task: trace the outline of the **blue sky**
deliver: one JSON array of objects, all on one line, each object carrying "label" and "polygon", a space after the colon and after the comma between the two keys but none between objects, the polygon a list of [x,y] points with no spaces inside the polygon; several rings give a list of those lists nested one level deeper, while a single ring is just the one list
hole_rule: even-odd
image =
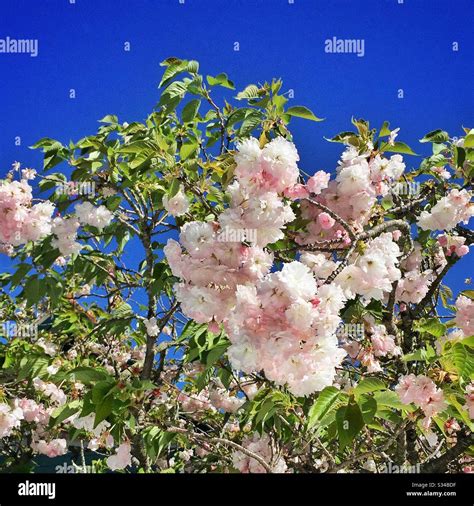
[{"label": "blue sky", "polygon": [[[349,129],[351,116],[367,118],[374,127],[389,119],[392,127],[401,127],[399,139],[408,143],[419,153],[428,154],[429,146],[416,143],[425,133],[436,128],[447,129],[452,135],[461,134],[461,125],[474,127],[474,95],[472,91],[474,41],[470,21],[474,14],[474,3],[470,0],[369,0],[227,0],[177,0],[56,0],[17,0],[3,4],[0,20],[0,37],[38,39],[38,57],[31,57],[27,54],[0,54],[0,115],[2,122],[0,141],[0,177],[6,173],[14,160],[39,168],[42,154],[27,147],[46,135],[66,142],[96,131],[98,119],[107,114],[117,114],[122,121],[142,120],[158,101],[157,85],[162,69],[158,63],[169,56],[200,60],[202,73],[215,75],[224,70],[241,90],[247,84],[282,77],[285,89],[294,89],[293,105],[306,105],[327,121],[318,123],[295,120],[292,129],[301,157],[301,168],[310,173],[320,169],[333,170],[342,146],[327,142],[322,138]],[[329,54],[324,51],[326,38],[363,39],[365,52],[363,58],[353,54]],[[468,274],[470,260],[465,257],[447,279],[459,290]],[[417,160],[407,156],[408,168]],[[70,99],[70,90],[74,90],[76,98]],[[126,42],[130,44],[130,51],[125,51]],[[21,145],[14,144],[19,136]]]}]

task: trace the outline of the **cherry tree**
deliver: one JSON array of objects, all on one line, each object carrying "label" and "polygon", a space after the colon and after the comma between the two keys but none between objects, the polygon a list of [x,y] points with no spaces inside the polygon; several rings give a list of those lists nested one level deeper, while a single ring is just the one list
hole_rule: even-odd
[{"label": "cherry tree", "polygon": [[352,119],[352,129],[328,139],[342,146],[335,170],[306,173],[299,166],[299,156],[288,126],[296,118],[320,121],[306,106],[289,106],[280,80],[249,86],[218,106],[217,88],[235,89],[226,73],[202,78],[197,62],[171,58],[163,62],[162,96],[145,122],[122,123],[112,114],[102,119],[98,132],[66,145],[46,137],[32,146],[45,154],[41,172],[15,164],[0,186],[0,242],[2,252],[11,257],[11,270],[0,275],[3,334],[0,349],[0,433],[4,469],[34,471],[36,455],[56,457],[73,451],[79,472],[92,454],[96,472],[224,472],[281,473],[386,471],[388,465],[415,466],[422,472],[468,472],[473,469],[474,387],[474,290],[454,294],[443,281],[452,267],[467,257],[474,235],[467,225],[474,211],[471,200],[474,169],[474,130],[464,129],[458,139],[439,129],[427,134],[420,141],[432,146],[432,154],[421,160],[386,122],[377,130],[361,119]]}]

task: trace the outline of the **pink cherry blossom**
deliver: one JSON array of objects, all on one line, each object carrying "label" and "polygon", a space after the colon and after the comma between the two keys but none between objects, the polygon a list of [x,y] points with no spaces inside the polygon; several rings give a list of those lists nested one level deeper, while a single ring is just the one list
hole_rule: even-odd
[{"label": "pink cherry blossom", "polygon": [[[248,437],[244,439],[242,446],[265,460],[274,473],[285,473],[287,469],[286,463],[282,457],[278,456],[277,452],[272,447],[269,437],[266,435],[260,436],[256,433],[252,437]],[[242,473],[266,473],[267,471],[263,465],[255,459],[238,450],[232,453],[233,466]]]},{"label": "pink cherry blossom", "polygon": [[425,230],[452,230],[457,224],[462,223],[466,224],[474,214],[474,203],[471,202],[472,194],[465,189],[461,190],[453,189],[446,196],[441,198],[429,211],[422,211],[419,218],[418,223],[419,227]]},{"label": "pink cherry blossom", "polygon": [[20,427],[21,421],[24,417],[23,412],[20,407],[15,407],[12,409],[9,405],[4,403],[0,403],[0,438],[6,437],[10,435],[14,429]]},{"label": "pink cherry blossom", "polygon": [[309,178],[306,184],[306,187],[309,192],[313,194],[318,195],[326,188],[328,187],[329,180],[330,178],[330,174],[326,172],[322,171],[317,171],[313,176]]},{"label": "pink cherry blossom", "polygon": [[474,301],[466,296],[460,295],[457,299],[455,305],[457,310],[455,319],[454,320],[455,324],[461,329],[466,337],[474,335]]},{"label": "pink cherry blossom", "polygon": [[131,465],[131,444],[128,442],[123,442],[117,449],[115,454],[107,458],[106,461],[108,466],[112,471],[119,470]]},{"label": "pink cherry blossom", "polygon": [[474,419],[474,382],[471,382],[466,388],[466,397],[465,395],[466,401],[465,408],[468,412],[469,416],[473,421]]},{"label": "pink cherry blossom", "polygon": [[67,441],[64,439],[53,439],[49,442],[43,439],[31,442],[31,448],[38,453],[45,455],[51,458],[67,454]]},{"label": "pink cherry blossom", "polygon": [[110,223],[113,217],[113,213],[106,208],[105,206],[101,205],[96,207],[91,203],[86,201],[75,206],[76,215],[81,224],[93,226],[101,230]]},{"label": "pink cherry blossom", "polygon": [[426,417],[430,418],[445,410],[447,406],[442,390],[436,387],[435,383],[429,378],[423,375],[416,376],[413,374],[401,377],[398,384],[395,389],[399,396],[402,403],[407,404],[413,403],[422,409]]},{"label": "pink cherry blossom", "polygon": [[178,192],[171,198],[164,194],[163,201],[163,205],[165,209],[169,212],[169,214],[175,217],[180,216],[188,212],[190,206],[184,190],[183,186],[181,186]]},{"label": "pink cherry blossom", "polygon": [[318,214],[318,220],[321,226],[324,230],[327,230],[333,227],[335,223],[335,220],[330,215],[325,212]]},{"label": "pink cherry blossom", "polygon": [[51,217],[54,210],[54,205],[48,201],[32,205],[33,196],[31,187],[25,178],[20,181],[2,181],[0,184],[0,212],[2,219],[0,222],[0,243],[4,243],[5,245],[16,246],[23,244],[29,241],[38,241],[51,233]]}]

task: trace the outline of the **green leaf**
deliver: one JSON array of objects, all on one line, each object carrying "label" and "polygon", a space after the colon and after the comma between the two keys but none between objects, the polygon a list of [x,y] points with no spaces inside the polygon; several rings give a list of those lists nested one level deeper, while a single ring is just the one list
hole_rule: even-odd
[{"label": "green leaf", "polygon": [[180,181],[177,179],[173,179],[168,192],[168,196],[170,199],[174,197],[178,192],[180,187]]},{"label": "green leaf", "polygon": [[183,143],[180,149],[180,156],[182,160],[184,160],[189,158],[196,152],[198,148],[198,144],[195,142],[186,142],[188,143]]},{"label": "green leaf", "polygon": [[325,120],[323,118],[319,118],[316,116],[314,114],[311,110],[304,106],[292,106],[285,111],[285,113],[291,116],[298,117],[314,121],[321,121]]},{"label": "green leaf", "polygon": [[159,87],[165,86],[172,81],[172,79],[185,70],[188,62],[185,59],[184,61],[176,58],[172,58],[160,63],[161,66],[167,66],[165,71],[159,84]]},{"label": "green leaf", "polygon": [[257,425],[261,422],[263,424],[267,418],[271,417],[275,412],[276,410],[275,405],[272,399],[266,399],[263,403],[259,408],[255,420],[255,425]]},{"label": "green leaf", "polygon": [[350,131],[346,131],[338,134],[331,138],[326,138],[324,139],[330,142],[345,143],[349,141],[349,139],[351,139],[355,141],[357,138],[357,134],[354,132]]},{"label": "green leaf", "polygon": [[446,397],[447,401],[455,408],[461,419],[469,428],[472,432],[474,429],[474,422],[469,418],[467,410],[460,404],[456,398],[456,395],[452,394],[448,394]]},{"label": "green leaf", "polygon": [[239,129],[238,134],[241,137],[245,137],[249,135],[254,129],[258,127],[262,119],[261,111],[257,110],[250,110],[246,115]]},{"label": "green leaf", "polygon": [[232,81],[228,79],[228,77],[226,73],[221,73],[214,77],[209,75],[206,78],[209,85],[213,86],[218,85],[231,89],[235,89],[235,85]]},{"label": "green leaf", "polygon": [[336,402],[341,394],[340,390],[332,386],[324,388],[319,394],[316,400],[313,404],[309,410],[308,415],[308,428],[315,426],[331,408]]},{"label": "green leaf", "polygon": [[30,147],[30,149],[47,148],[48,148],[54,144],[58,142],[57,141],[51,138],[45,137],[43,138],[42,138]]},{"label": "green leaf", "polygon": [[415,361],[423,361],[429,363],[431,363],[436,356],[436,352],[432,346],[428,344],[426,347],[418,349],[415,352],[403,355],[401,359],[406,362]]},{"label": "green leaf", "polygon": [[28,279],[25,284],[24,289],[24,294],[26,298],[28,306],[31,306],[39,301],[42,295],[42,291],[39,279],[35,276]]},{"label": "green leaf", "polygon": [[206,366],[210,366],[216,363],[222,356],[224,354],[230,343],[222,343],[210,350],[206,358]]},{"label": "green leaf", "polygon": [[49,422],[49,426],[52,427],[60,423],[68,418],[80,410],[82,406],[81,400],[74,400],[64,405],[60,406],[54,410],[52,414]]},{"label": "green leaf", "polygon": [[236,97],[237,100],[248,99],[258,98],[259,96],[259,88],[255,85],[252,84],[247,86],[244,90],[238,93]]},{"label": "green leaf", "polygon": [[415,408],[408,404],[403,404],[400,400],[399,396],[396,392],[389,390],[381,392],[374,392],[374,398],[376,401],[378,406],[384,407],[388,407],[398,409],[402,409],[411,412],[415,410]]},{"label": "green leaf", "polygon": [[153,460],[157,459],[163,451],[171,442],[176,436],[176,433],[165,432],[155,426],[147,428],[143,431],[143,440],[145,447],[146,452],[149,458]]},{"label": "green leaf", "polygon": [[379,133],[379,137],[385,137],[390,135],[391,131],[389,127],[389,123],[390,122],[384,121]]},{"label": "green leaf", "polygon": [[356,397],[366,393],[371,393],[377,391],[383,390],[387,388],[383,381],[377,378],[365,378],[360,381],[358,385],[354,389],[354,393]]},{"label": "green leaf", "polygon": [[27,273],[28,273],[32,266],[29,264],[23,263],[21,263],[17,265],[17,269],[15,273],[10,277],[10,281],[12,285],[12,287],[18,286],[24,279]]},{"label": "green leaf", "polygon": [[347,406],[343,406],[338,409],[336,413],[336,417],[337,429],[340,447],[342,450],[351,443],[356,436],[362,429],[364,425],[364,421],[362,413],[359,407],[356,403],[350,402]]},{"label": "green leaf", "polygon": [[108,373],[103,370],[97,368],[87,367],[78,367],[66,373],[69,376],[74,376],[75,380],[85,384],[106,380],[109,377]]},{"label": "green leaf", "polygon": [[471,298],[469,299],[474,300],[474,290],[465,290],[461,292],[461,295],[464,295],[466,297]]},{"label": "green leaf", "polygon": [[446,326],[442,323],[436,318],[431,318],[427,320],[419,322],[415,322],[414,329],[420,332],[425,332],[430,334],[436,337],[440,337],[444,335],[447,330]]},{"label": "green leaf", "polygon": [[49,358],[47,358],[42,355],[35,355],[27,357],[23,357],[20,363],[20,369],[18,373],[17,380],[20,381],[28,378],[41,377],[45,375],[47,371],[46,370],[49,364]]},{"label": "green leaf", "polygon": [[115,195],[110,197],[109,197],[106,202],[106,206],[109,210],[114,211],[118,208],[123,198],[119,195]]},{"label": "green leaf", "polygon": [[369,123],[368,121],[361,118],[362,119],[351,118],[351,123],[357,128],[360,135],[365,138],[368,135],[369,131]]},{"label": "green leaf", "polygon": [[116,124],[118,123],[118,119],[116,115],[107,115],[98,121],[101,123],[112,124]]},{"label": "green leaf", "polygon": [[463,147],[466,148],[474,148],[474,130],[471,130],[468,135],[464,138],[464,143]]},{"label": "green leaf", "polygon": [[461,147],[456,147],[458,146],[454,147],[454,161],[455,167],[460,168],[462,168],[464,164],[466,157],[466,151]]},{"label": "green leaf", "polygon": [[362,395],[358,401],[358,402],[362,415],[365,424],[371,423],[377,411],[377,404],[376,400],[372,397],[367,395]]},{"label": "green leaf", "polygon": [[474,351],[460,343],[455,343],[451,349],[449,355],[459,375],[468,380],[474,379]]},{"label": "green leaf", "polygon": [[99,403],[96,407],[96,414],[94,422],[94,429],[101,422],[107,418],[111,414],[113,407],[113,397],[105,397],[103,401]]},{"label": "green leaf", "polygon": [[396,153],[408,154],[410,155],[419,156],[406,144],[402,142],[394,142],[393,146],[388,145],[384,147],[384,151]]},{"label": "green leaf", "polygon": [[441,143],[445,142],[449,140],[449,134],[445,131],[438,129],[430,132],[425,135],[419,142],[422,143],[430,142],[435,143]]},{"label": "green leaf", "polygon": [[462,340],[459,342],[465,346],[472,348],[474,348],[474,335],[462,339]]},{"label": "green leaf", "polygon": [[187,86],[184,82],[180,81],[175,81],[170,84],[164,91],[162,94],[158,106],[165,106],[170,110],[174,109],[187,91]]},{"label": "green leaf", "polygon": [[182,113],[182,121],[185,122],[189,122],[193,121],[199,109],[201,102],[199,99],[194,99],[187,103],[186,106],[183,108]]}]

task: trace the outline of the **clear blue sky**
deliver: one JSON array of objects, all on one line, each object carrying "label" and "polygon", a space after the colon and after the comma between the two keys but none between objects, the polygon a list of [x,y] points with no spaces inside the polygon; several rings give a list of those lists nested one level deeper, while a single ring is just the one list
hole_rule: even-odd
[{"label": "clear blue sky", "polygon": [[[98,119],[109,113],[117,114],[122,121],[142,120],[158,100],[159,62],[171,55],[201,61],[201,71],[213,75],[225,70],[240,89],[250,83],[282,76],[285,89],[294,89],[294,105],[308,105],[318,116],[327,118],[323,124],[296,120],[292,128],[301,157],[301,167],[308,172],[335,167],[342,146],[328,143],[322,138],[349,128],[351,116],[364,117],[377,127],[387,118],[393,127],[401,127],[400,139],[408,143],[419,153],[428,153],[429,146],[417,144],[417,140],[425,133],[438,127],[459,135],[461,125],[474,127],[474,99],[472,83],[474,72],[472,25],[474,1],[467,0],[351,0],[260,0],[128,0],[55,0],[17,0],[3,3],[0,19],[0,38],[33,38],[39,41],[39,56],[0,54],[0,114],[2,125],[0,140],[0,177],[6,173],[14,160],[39,168],[42,154],[27,147],[45,135],[66,142],[96,131]],[[332,37],[364,40],[365,55],[324,53],[324,41]],[[465,257],[449,277],[459,291],[473,261]],[[75,90],[76,99],[69,99],[70,88]],[[21,137],[21,146],[15,146],[15,136]],[[123,50],[126,42],[130,42],[130,51]],[[453,51],[453,42],[458,42],[458,51]],[[234,51],[234,43],[239,42],[240,50]],[[5,259],[0,259],[0,267],[6,266]],[[401,88],[405,98],[397,98]],[[416,161],[407,157],[407,165]]]}]

